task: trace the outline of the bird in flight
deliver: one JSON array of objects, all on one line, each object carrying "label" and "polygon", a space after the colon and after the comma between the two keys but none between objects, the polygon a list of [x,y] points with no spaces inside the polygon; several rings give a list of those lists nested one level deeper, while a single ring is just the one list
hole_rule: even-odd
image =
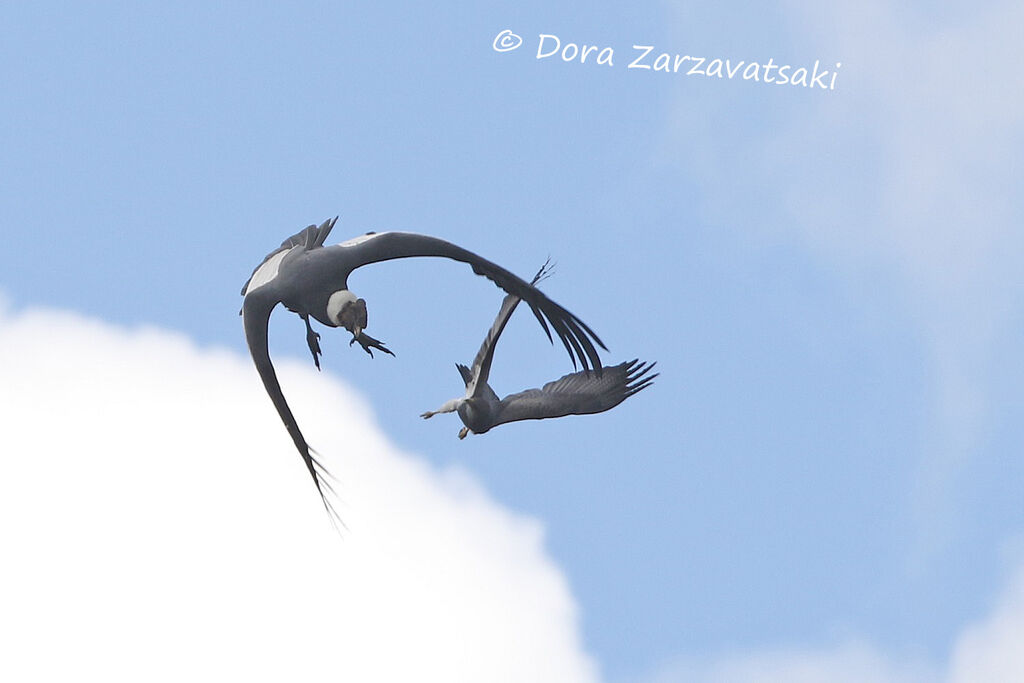
[{"label": "bird in flight", "polygon": [[[587,369],[566,375],[537,389],[531,389],[499,399],[488,383],[489,375],[497,342],[520,299],[514,294],[508,294],[503,301],[496,318],[479,349],[470,368],[461,364],[455,364],[465,384],[465,396],[445,402],[439,409],[420,414],[425,420],[439,413],[457,412],[464,425],[457,435],[463,440],[468,433],[481,434],[498,425],[521,420],[553,418],[576,414],[591,414],[607,411],[651,384],[658,373],[648,374],[655,364],[639,363],[637,359],[605,368],[599,373]],[[535,285],[550,274],[550,261],[536,273],[530,284]]]},{"label": "bird in flight", "polygon": [[528,283],[504,268],[459,246],[431,236],[402,232],[369,233],[332,246],[323,246],[337,220],[337,216],[317,226],[311,225],[285,240],[280,247],[267,255],[242,288],[243,302],[241,311],[248,348],[265,388],[314,481],[325,507],[333,520],[337,518],[324,492],[331,490],[327,472],[305,440],[282,392],[268,350],[268,326],[271,313],[278,304],[299,315],[306,324],[308,346],[319,369],[319,337],[310,324],[310,316],[328,327],[343,327],[353,335],[350,344],[357,342],[372,356],[372,348],[393,355],[383,344],[364,332],[367,323],[366,304],[348,289],[347,279],[355,269],[370,264],[394,259],[416,257],[442,257],[469,264],[474,272],[489,279],[506,292],[526,301],[548,337],[553,342],[552,329],[564,345],[573,363],[600,373],[602,365],[595,345],[606,348],[598,336],[581,320]]}]

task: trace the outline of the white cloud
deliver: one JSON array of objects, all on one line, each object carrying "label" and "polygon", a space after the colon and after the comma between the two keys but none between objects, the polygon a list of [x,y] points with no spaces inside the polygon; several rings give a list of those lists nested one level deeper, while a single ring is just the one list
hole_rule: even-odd
[{"label": "white cloud", "polygon": [[880,648],[861,642],[846,642],[833,647],[813,648],[784,648],[754,652],[738,652],[705,659],[685,658],[672,662],[645,679],[645,683],[909,683],[940,681],[951,683],[1014,683],[1024,680],[1024,579],[1023,562],[990,612],[975,623],[966,625],[955,639],[948,662],[944,667],[930,664],[921,657],[886,653]]},{"label": "white cloud", "polygon": [[768,133],[752,178],[780,189],[807,240],[840,261],[882,261],[898,268],[905,284],[940,308],[934,314],[957,307],[977,314],[978,294],[989,294],[1016,271],[1009,269],[1015,262],[1004,249],[1008,242],[1019,244],[1023,235],[1018,220],[1021,206],[1013,180],[1018,146],[1024,134],[1024,92],[1014,86],[1024,51],[1016,30],[1024,21],[1024,10],[1019,3],[1004,2],[982,7],[972,5],[961,17],[916,16],[890,3],[873,1],[836,3],[791,2],[793,21],[802,37],[800,49],[830,55],[844,63],[842,88],[815,99],[792,100],[783,129]]},{"label": "white cloud", "polygon": [[920,664],[899,664],[881,655],[870,646],[860,643],[848,643],[834,648],[821,650],[799,649],[768,651],[723,656],[711,662],[684,660],[675,662],[648,679],[647,683],[914,683],[937,680]]},{"label": "white cloud", "polygon": [[0,638],[5,643],[0,675],[5,680],[295,680],[596,681],[597,667],[581,646],[575,606],[564,577],[545,552],[542,525],[497,506],[470,476],[456,469],[440,472],[389,444],[361,399],[340,382],[297,363],[279,363],[282,382],[304,430],[339,479],[340,512],[348,527],[340,539],[332,529],[310,481],[248,359],[226,351],[198,349],[184,337],[155,329],[125,330],[67,313],[37,310],[12,315],[0,309],[0,520],[4,560],[0,570]]},{"label": "white cloud", "polygon": [[999,682],[1013,682],[1024,681],[1024,565],[1022,565],[992,612],[989,616],[963,630],[955,644],[951,660],[948,679],[950,683],[972,683],[976,681]]},{"label": "white cloud", "polygon": [[971,355],[990,350],[988,345],[1021,297],[1017,255],[1024,242],[1020,222],[1022,205],[1013,182],[1018,161],[1016,151],[1024,137],[1024,92],[1013,86],[1024,52],[1017,29],[1024,21],[1024,7],[1012,1],[974,9],[957,19],[904,16],[891,4],[875,3],[795,3],[802,27],[813,41],[816,34],[828,39],[827,49],[846,61],[850,69],[846,91],[833,100],[812,108],[768,147],[768,153],[784,172],[776,176],[786,187],[787,201],[808,241],[842,261],[855,261],[864,269],[881,262],[896,269],[936,346],[937,363],[971,363]]},{"label": "white cloud", "polygon": [[[1024,138],[1024,91],[1015,86],[1024,53],[1018,30],[1024,23],[1024,6],[1010,1],[966,6],[959,16],[942,13],[917,15],[882,2],[826,4],[800,2],[796,13],[809,33],[820,32],[836,41],[830,46],[856,74],[838,106],[826,107],[800,121],[771,147],[795,180],[788,201],[809,244],[829,255],[832,261],[874,280],[879,265],[890,274],[893,297],[906,302],[908,318],[921,329],[933,403],[925,429],[928,435],[911,501],[918,534],[908,557],[908,569],[918,573],[963,532],[953,493],[1001,410],[993,401],[993,380],[1000,372],[997,350],[1022,310],[1024,282],[1019,276],[1019,255],[1024,252],[1024,207],[1013,181],[1019,175],[1017,153]],[[800,140],[816,140],[818,147],[800,145]],[[814,160],[801,168],[798,158]]]},{"label": "white cloud", "polygon": [[921,330],[934,397],[927,432],[932,435],[920,464],[913,504],[920,534],[911,564],[921,564],[959,532],[950,496],[958,478],[982,443],[999,407],[992,404],[992,379],[999,376],[996,348],[1021,312],[1024,295],[1019,256],[1024,250],[1024,207],[1013,179],[1019,176],[1018,151],[1024,138],[1024,93],[1017,85],[1024,49],[1018,30],[1024,23],[1024,6],[1011,1],[967,6],[957,17],[949,7],[920,14],[883,2],[793,3],[798,22],[813,43],[815,35],[830,41],[820,46],[844,61],[845,92],[801,118],[765,148],[789,184],[783,190],[797,227],[809,244],[842,268],[874,281],[880,269],[892,285],[892,297],[905,302],[908,319]]},{"label": "white cloud", "polygon": [[[1011,326],[1019,324],[1024,296],[1019,254],[1024,253],[1024,202],[1019,191],[1019,150],[1024,139],[1024,91],[1018,85],[1024,47],[1018,31],[1024,23],[1024,5],[1006,0],[979,6],[909,8],[876,0],[834,3],[795,1],[788,3],[796,54],[843,64],[835,91],[817,92],[708,84],[713,108],[736,109],[739,95],[762,98],[760,114],[779,117],[777,125],[723,136],[709,110],[694,108],[690,90],[681,97],[674,135],[703,188],[710,220],[740,226],[761,238],[773,228],[795,236],[864,295],[865,306],[895,306],[924,344],[922,354],[930,385],[924,450],[913,502],[920,535],[911,564],[919,564],[956,535],[956,515],[950,510],[952,489],[998,417],[991,384],[1000,374],[997,352]],[[762,205],[766,221],[734,220],[738,212]],[[737,204],[736,196],[754,198]]]}]

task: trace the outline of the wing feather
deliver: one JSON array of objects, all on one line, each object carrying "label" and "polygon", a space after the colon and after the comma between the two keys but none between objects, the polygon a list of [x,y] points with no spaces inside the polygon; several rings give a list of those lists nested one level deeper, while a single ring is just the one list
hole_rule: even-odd
[{"label": "wing feather", "polygon": [[528,304],[550,340],[554,331],[569,354],[574,367],[592,368],[599,373],[602,366],[595,344],[606,350],[602,341],[582,320],[549,298],[545,294],[506,269],[463,248],[441,239],[413,233],[386,232],[366,236],[349,242],[325,248],[339,263],[339,277],[343,281],[352,270],[367,264],[408,257],[443,257],[469,264],[474,273],[486,277],[508,293],[517,296]]},{"label": "wing feather", "polygon": [[618,405],[627,398],[649,386],[658,373],[649,374],[655,363],[642,363],[635,359],[615,366],[605,368],[601,374],[586,370],[566,375],[559,379],[548,383],[539,389],[533,389],[507,396],[501,402],[501,407],[495,425],[519,420],[552,418],[576,414],[592,414],[606,411]]},{"label": "wing feather", "polygon": [[[283,257],[282,252],[286,252],[296,247],[301,247],[307,250],[321,248],[324,242],[337,221],[337,217],[327,220],[319,226],[310,225],[283,241],[280,247],[269,253],[255,269],[250,277],[242,287],[241,293],[244,297],[249,290],[250,284],[254,284],[253,289],[272,280]],[[263,271],[264,278],[256,276]],[[265,265],[269,267],[270,271],[264,270]],[[263,280],[255,283],[254,280]]]},{"label": "wing feather", "polygon": [[[513,294],[509,294],[504,297],[498,313],[490,329],[486,335],[474,359],[471,368],[470,378],[466,380],[466,398],[484,395],[488,383],[490,370],[497,342],[511,316],[521,299]],[[550,258],[542,265],[529,284],[533,286],[551,273]]]},{"label": "wing feather", "polygon": [[341,522],[326,494],[332,490],[327,478],[329,474],[322,464],[316,459],[301,432],[281,389],[277,376],[269,355],[268,342],[268,327],[270,315],[273,309],[279,302],[271,287],[265,287],[249,293],[244,300],[242,311],[246,339],[251,355],[265,388],[315,483],[317,490],[332,521]]}]

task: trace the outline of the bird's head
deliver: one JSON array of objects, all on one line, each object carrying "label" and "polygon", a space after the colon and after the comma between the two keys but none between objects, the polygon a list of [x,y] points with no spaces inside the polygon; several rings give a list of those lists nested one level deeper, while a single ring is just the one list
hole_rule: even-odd
[{"label": "bird's head", "polygon": [[367,311],[365,299],[356,297],[351,291],[345,289],[334,292],[329,298],[327,305],[327,317],[330,324],[336,327],[343,327],[353,334],[353,338],[358,337],[367,324]]}]

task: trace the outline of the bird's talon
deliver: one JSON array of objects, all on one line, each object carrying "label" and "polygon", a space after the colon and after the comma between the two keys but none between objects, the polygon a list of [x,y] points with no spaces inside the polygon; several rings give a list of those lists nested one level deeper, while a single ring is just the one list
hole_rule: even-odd
[{"label": "bird's talon", "polygon": [[360,331],[358,335],[354,335],[349,343],[350,347],[353,343],[358,342],[361,346],[372,358],[373,357],[372,349],[376,349],[393,356],[396,355],[386,347],[382,342]]}]

